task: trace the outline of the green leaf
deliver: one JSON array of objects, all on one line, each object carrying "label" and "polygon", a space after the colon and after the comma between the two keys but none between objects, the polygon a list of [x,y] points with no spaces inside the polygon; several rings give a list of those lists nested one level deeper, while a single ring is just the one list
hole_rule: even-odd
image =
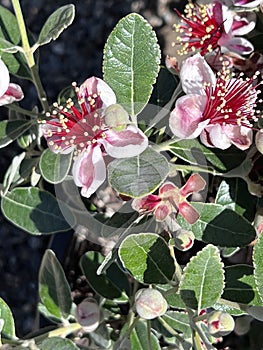
[{"label": "green leaf", "polygon": [[12,313],[9,307],[1,297],[0,299],[0,320],[1,318],[4,322],[3,328],[2,331],[2,335],[3,335],[9,338],[13,338],[16,336],[15,333],[15,325]]},{"label": "green leaf", "polygon": [[9,192],[2,198],[1,207],[2,211],[6,218],[16,226],[32,234],[38,235],[45,234],[52,234],[58,232],[70,230],[70,226],[63,216],[61,212],[60,208],[67,210],[67,219],[73,226],[74,219],[64,203],[58,202],[54,196],[47,192],[34,187],[30,187],[26,188],[16,188]]},{"label": "green leaf", "polygon": [[148,102],[159,70],[160,56],[160,51],[155,32],[152,29],[148,22],[138,14],[132,13],[119,21],[117,25],[110,35],[105,45],[103,66],[104,80],[109,84],[116,94],[118,103],[123,104],[131,116],[137,115]]},{"label": "green leaf", "polygon": [[158,339],[157,340],[156,336],[151,333],[150,334],[150,339],[151,345],[150,347],[148,334],[147,327],[146,323],[140,320],[138,320],[130,335],[130,339],[131,349],[142,350],[150,350],[148,349],[155,350],[161,350]]},{"label": "green leaf", "polygon": [[227,208],[231,209],[251,221],[254,219],[257,202],[257,198],[249,193],[247,189],[247,185],[243,179],[237,178],[233,178],[231,179],[227,179],[222,181],[217,192],[215,203],[225,206]]},{"label": "green leaf", "polygon": [[259,295],[263,303],[263,236],[261,233],[258,238],[254,247],[253,255],[253,259],[254,271],[255,281]]},{"label": "green leaf", "polygon": [[162,107],[166,105],[170,100],[178,84],[178,82],[173,74],[170,73],[165,67],[161,67],[161,68],[158,75],[157,80],[154,86],[153,92],[150,99],[149,103],[155,105],[157,105]]},{"label": "green leaf", "polygon": [[239,303],[248,305],[259,306],[263,306],[263,304],[260,298],[257,290],[253,273],[253,267],[248,265],[236,265],[230,266],[225,268],[225,280],[226,284],[222,298],[228,300]]},{"label": "green leaf", "polygon": [[9,72],[23,78],[31,79],[31,74],[26,61],[24,54],[20,52],[12,53],[18,50],[21,37],[19,29],[16,18],[13,13],[6,8],[0,5],[0,46],[1,58],[8,68]]},{"label": "green leaf", "polygon": [[108,168],[108,179],[111,186],[120,193],[132,197],[139,197],[147,195],[157,189],[167,176],[169,172],[169,166],[165,157],[152,149],[150,146],[146,150],[136,157],[121,159],[116,159],[109,163]]},{"label": "green leaf", "polygon": [[241,152],[241,151],[233,147],[229,149],[225,150],[214,149],[208,148],[201,144],[196,138],[192,140],[181,140],[172,144],[170,149],[173,154],[189,163],[198,165],[199,166],[204,166],[208,167],[212,165],[216,170],[225,172],[230,170],[236,167],[242,163],[246,156],[245,152]]},{"label": "green leaf", "polygon": [[20,120],[13,120],[11,121],[5,120],[0,122],[0,148],[2,148],[6,146],[12,142],[16,139],[32,126],[32,121]]},{"label": "green leaf", "polygon": [[119,256],[123,265],[132,275],[136,279],[140,282],[149,284],[158,283],[163,284],[172,280],[175,270],[175,264],[167,244],[163,238],[154,233],[140,233],[138,234],[132,234],[125,238],[122,242],[119,249]]},{"label": "green leaf", "polygon": [[168,311],[164,316],[163,314],[162,319],[173,329],[180,333],[183,333],[183,337],[184,339],[192,337],[191,336],[191,328],[189,324],[189,317],[187,313],[185,312],[173,311]]},{"label": "green leaf", "polygon": [[229,315],[238,316],[245,315],[248,313],[244,310],[243,309],[243,305],[236,303],[234,303],[224,299],[221,299],[211,307],[213,307],[213,309],[224,312],[231,314]]},{"label": "green leaf", "polygon": [[52,40],[56,40],[63,31],[70,25],[71,25],[74,19],[75,15],[75,7],[73,4],[69,4],[59,8],[49,16],[42,29],[39,35],[39,37],[36,43],[37,47],[48,43]]},{"label": "green leaf", "polygon": [[208,245],[199,252],[196,256],[192,257],[190,261],[186,266],[183,272],[183,276],[179,288],[180,295],[188,307],[199,311],[204,308],[210,307],[217,302],[223,292],[224,284],[224,278],[223,265],[220,259],[219,250],[212,245]]},{"label": "green leaf", "polygon": [[60,337],[52,337],[44,340],[40,345],[40,350],[52,350],[50,349],[59,350],[76,350],[80,349],[69,339],[65,339]]},{"label": "green leaf", "polygon": [[45,253],[42,260],[39,272],[39,292],[40,298],[42,302],[46,308],[51,314],[57,318],[67,318],[70,312],[72,303],[71,298],[71,293],[69,285],[67,281],[63,270],[53,251],[48,249]]},{"label": "green leaf", "polygon": [[72,157],[73,153],[67,154],[57,154],[53,152],[49,149],[46,149],[42,154],[40,159],[40,163],[39,164],[41,173],[44,179],[48,182],[53,184],[57,184],[63,181],[66,177],[69,171],[71,165]]},{"label": "green leaf", "polygon": [[221,205],[208,203],[191,203],[197,210],[200,214],[200,218],[193,226],[189,225],[179,214],[178,219],[178,223],[184,228],[192,231],[197,239],[207,243],[211,243],[221,247],[242,247],[247,245],[255,239],[256,233],[254,228],[245,218],[233,211]]},{"label": "green leaf", "polygon": [[127,277],[115,262],[110,266],[107,270],[105,274],[98,275],[97,272],[99,266],[103,259],[102,256],[90,251],[81,257],[80,264],[82,270],[86,277],[89,284],[94,290],[97,293],[103,297],[109,299],[123,299],[127,301],[127,295],[125,299],[125,293],[130,294],[129,288],[130,288]]}]

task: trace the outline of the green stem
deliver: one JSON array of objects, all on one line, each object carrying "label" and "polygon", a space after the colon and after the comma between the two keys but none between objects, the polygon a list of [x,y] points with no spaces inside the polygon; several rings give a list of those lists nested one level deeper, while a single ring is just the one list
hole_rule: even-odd
[{"label": "green stem", "polygon": [[38,69],[34,58],[33,51],[30,46],[27,33],[24,19],[19,0],[11,0],[14,10],[18,25],[21,36],[22,46],[27,63],[30,69],[33,82],[37,91],[40,102],[45,113],[49,112],[49,106],[47,100],[46,94],[43,88],[41,81],[39,77]]},{"label": "green stem", "polygon": [[162,325],[170,334],[176,338],[183,344],[186,342],[185,339],[180,336],[174,329],[174,328],[171,327],[162,317],[158,317],[158,320]]},{"label": "green stem", "polygon": [[175,164],[175,169],[179,171],[195,171],[207,173],[211,174],[215,176],[216,175],[221,176],[224,174],[216,172],[214,169],[207,167],[201,167],[193,165],[187,165]]},{"label": "green stem", "polygon": [[50,108],[48,103],[46,94],[41,82],[39,75],[37,66],[36,65],[32,67],[31,68],[31,72],[33,81],[37,91],[37,93],[43,109],[45,113],[49,112]]},{"label": "green stem", "polygon": [[170,149],[171,144],[175,143],[175,140],[174,139],[170,139],[170,140],[165,141],[159,144],[156,144],[151,147],[158,152],[165,151],[171,150]]},{"label": "green stem", "polygon": [[151,321],[149,320],[147,320],[147,336],[148,348],[149,350],[153,350],[151,340]]},{"label": "green stem", "polygon": [[11,110],[13,110],[24,115],[31,116],[29,117],[41,118],[42,116],[42,114],[39,114],[35,112],[27,110],[27,109],[22,108],[16,104],[15,103],[11,103],[13,104],[5,105],[5,107]]},{"label": "green stem", "polygon": [[22,46],[30,69],[35,65],[35,61],[30,47],[26,30],[26,28],[19,0],[11,0],[17,20],[20,33],[21,34]]}]

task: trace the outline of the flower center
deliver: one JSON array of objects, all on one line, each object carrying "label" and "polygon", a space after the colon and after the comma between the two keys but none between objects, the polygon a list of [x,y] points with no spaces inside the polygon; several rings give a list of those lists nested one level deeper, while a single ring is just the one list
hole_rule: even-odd
[{"label": "flower center", "polygon": [[214,4],[206,5],[195,5],[189,2],[185,9],[185,15],[183,15],[176,9],[177,14],[181,19],[180,23],[174,26],[176,33],[180,34],[176,38],[177,42],[172,43],[173,46],[180,45],[182,48],[178,51],[179,55],[185,55],[190,52],[200,51],[200,54],[203,55],[214,50],[218,46],[218,42],[223,32],[223,23],[218,23],[214,15],[213,10]]},{"label": "flower center", "polygon": [[214,85],[206,84],[204,86],[205,93],[207,97],[207,102],[203,114],[204,119],[210,119],[210,124],[219,124],[224,125],[228,124],[235,125],[242,125],[248,127],[252,127],[254,122],[258,121],[257,114],[260,112],[255,109],[256,105],[257,97],[260,92],[257,88],[261,83],[255,85],[255,81],[260,73],[256,72],[254,76],[250,78],[242,79],[242,72],[239,77],[235,77],[228,67],[229,63],[224,61],[222,70],[218,72],[218,76]]},{"label": "flower center", "polygon": [[60,106],[56,103],[54,105],[55,108],[52,115],[48,114],[48,117],[54,117],[50,120],[43,121],[51,127],[46,130],[47,138],[49,138],[48,144],[56,150],[62,150],[66,148],[73,147],[75,148],[75,157],[90,145],[95,145],[98,139],[106,137],[104,131],[108,129],[104,122],[104,118],[101,107],[102,105],[101,99],[99,93],[84,97],[80,96],[78,87],[74,85],[76,94],[78,98],[79,109],[75,107],[74,102],[69,98],[67,102],[66,107]]}]

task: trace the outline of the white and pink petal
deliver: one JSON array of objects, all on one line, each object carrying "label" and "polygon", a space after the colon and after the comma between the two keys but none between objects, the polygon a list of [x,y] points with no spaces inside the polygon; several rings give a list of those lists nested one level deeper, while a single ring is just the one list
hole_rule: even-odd
[{"label": "white and pink petal", "polygon": [[136,156],[143,152],[148,146],[148,139],[142,131],[138,128],[130,125],[125,129],[121,131],[115,131],[111,129],[105,131],[106,138],[102,138],[97,141],[103,145],[108,155],[115,158],[123,158]]},{"label": "white and pink petal", "polygon": [[0,98],[0,106],[7,105],[5,104],[10,104],[14,102],[22,100],[24,96],[23,92],[20,86],[16,84],[12,83],[11,82],[8,86],[7,90],[5,92]]},{"label": "white and pink petal", "polygon": [[89,198],[102,184],[106,178],[106,167],[103,158],[102,152],[99,145],[94,146],[90,146],[80,154],[77,158],[74,163],[72,172],[75,184],[81,188],[81,196]]},{"label": "white and pink petal", "polygon": [[183,139],[190,139],[195,138],[200,135],[202,131],[209,122],[209,120],[203,120],[203,113],[207,100],[206,96],[197,95],[193,95],[189,94],[181,97],[177,100],[174,110],[170,113],[169,125],[171,130],[176,137]]},{"label": "white and pink petal", "polygon": [[0,59],[0,93],[0,97],[2,97],[7,90],[8,88],[10,79],[8,70],[4,62]]},{"label": "white and pink petal", "polygon": [[199,54],[194,55],[194,56],[187,58],[183,64],[180,72],[180,76],[183,90],[186,94],[190,94],[205,95],[203,87],[204,83],[210,83],[211,85],[215,84],[216,80],[215,76],[212,70],[204,58]]}]

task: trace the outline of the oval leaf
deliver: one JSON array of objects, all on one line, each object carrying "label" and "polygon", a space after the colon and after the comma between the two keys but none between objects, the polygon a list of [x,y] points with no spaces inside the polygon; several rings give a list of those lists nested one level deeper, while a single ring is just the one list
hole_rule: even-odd
[{"label": "oval leaf", "polygon": [[[29,187],[27,188],[16,188],[9,192],[2,198],[1,207],[3,213],[7,219],[20,228],[32,234],[38,235],[45,234],[52,234],[57,232],[66,231],[71,228],[64,218],[61,212],[60,208],[63,204],[63,209],[66,208],[65,204],[57,201],[55,197],[48,192],[40,190],[34,187]],[[67,220],[73,224],[73,217],[69,210],[67,210]]]},{"label": "oval leaf", "polygon": [[42,29],[39,35],[38,41],[37,41],[36,45],[39,46],[49,43],[52,40],[56,40],[63,31],[73,22],[75,15],[75,8],[73,4],[67,4],[69,5],[62,6],[49,16]]},{"label": "oval leaf", "polygon": [[256,210],[257,198],[249,193],[248,191],[246,182],[240,178],[230,178],[222,181],[217,192],[216,199],[215,203],[222,205],[228,208],[233,210],[237,213],[244,216],[246,218],[251,221],[254,219],[254,214]]},{"label": "oval leaf", "polygon": [[52,349],[59,350],[75,350],[80,349],[69,339],[64,339],[60,337],[51,337],[53,338],[48,338],[43,341],[40,345],[40,350],[48,350]]},{"label": "oval leaf", "polygon": [[108,166],[108,179],[111,186],[120,193],[132,197],[141,197],[153,192],[162,183],[169,173],[169,166],[165,157],[149,147],[138,156],[124,159],[114,159]]},{"label": "oval leaf", "polygon": [[115,28],[110,35],[105,46],[104,53],[104,60],[103,64],[104,80],[109,84],[116,94],[118,103],[123,104],[131,116],[136,116],[148,102],[159,70],[160,58],[160,51],[155,32],[152,29],[148,22],[138,14],[132,13],[120,20]]},{"label": "oval leaf", "polygon": [[12,142],[21,135],[32,126],[32,121],[20,120],[16,120],[10,121],[6,120],[0,122],[0,148],[4,147],[11,143]]},{"label": "oval leaf", "polygon": [[42,302],[48,311],[54,316],[59,319],[63,318],[67,318],[70,312],[72,303],[71,298],[71,293],[69,285],[67,281],[63,270],[53,251],[47,249],[42,260],[39,272],[39,292],[40,298]]},{"label": "oval leaf", "polygon": [[124,266],[133,276],[136,279],[140,282],[149,284],[156,283],[164,284],[172,280],[175,270],[175,265],[168,246],[164,239],[154,233],[140,233],[138,234],[132,234],[125,238],[121,244],[119,250],[119,256]]},{"label": "oval leaf", "polygon": [[249,305],[258,306],[263,306],[262,302],[258,294],[253,273],[253,267],[248,265],[236,265],[232,266],[225,267],[225,280],[226,284],[222,298],[228,300],[238,303]]},{"label": "oval leaf", "polygon": [[63,181],[67,175],[71,165],[72,157],[73,153],[67,154],[57,154],[53,152],[49,149],[46,149],[42,154],[40,159],[40,163],[39,164],[41,173],[43,177],[46,181],[50,183],[55,184],[59,183]]},{"label": "oval leaf", "polygon": [[[105,274],[98,275],[97,272],[99,266],[102,261],[102,256],[100,256],[98,260],[98,255],[94,252],[89,252],[81,257],[80,264],[82,270],[85,275],[90,286],[100,295],[105,298],[110,299],[114,299],[121,298],[125,292],[129,292],[129,286],[126,275],[120,269],[116,263],[111,264],[111,265],[107,270]],[[118,278],[113,281],[114,277],[118,276]]]},{"label": "oval leaf", "polygon": [[260,234],[258,238],[256,243],[254,247],[253,255],[253,259],[254,271],[255,281],[259,295],[263,303],[263,234]]},{"label": "oval leaf", "polygon": [[[157,338],[154,334],[150,333],[150,335],[148,332],[146,323],[140,320],[136,322],[136,324],[130,335],[130,339],[131,349],[142,350],[149,350],[147,349],[156,350],[161,350],[158,339]],[[148,343],[151,342],[151,344]]]},{"label": "oval leaf", "polygon": [[178,219],[179,224],[186,229],[190,229],[195,235],[196,239],[222,247],[242,247],[247,245],[255,239],[256,233],[255,228],[243,217],[234,211],[217,204],[205,203],[191,203],[197,210],[200,214],[200,218],[193,226],[189,225],[179,214]]},{"label": "oval leaf", "polygon": [[15,326],[13,316],[11,311],[9,307],[1,297],[0,300],[0,320],[1,318],[4,322],[3,328],[1,333],[5,336],[9,338],[14,338],[15,336]]},{"label": "oval leaf", "polygon": [[194,257],[190,261],[185,267],[179,289],[181,297],[187,306],[200,312],[201,309],[210,307],[217,302],[223,292],[224,284],[224,278],[223,265],[220,259],[219,250],[214,246],[208,245]]}]

